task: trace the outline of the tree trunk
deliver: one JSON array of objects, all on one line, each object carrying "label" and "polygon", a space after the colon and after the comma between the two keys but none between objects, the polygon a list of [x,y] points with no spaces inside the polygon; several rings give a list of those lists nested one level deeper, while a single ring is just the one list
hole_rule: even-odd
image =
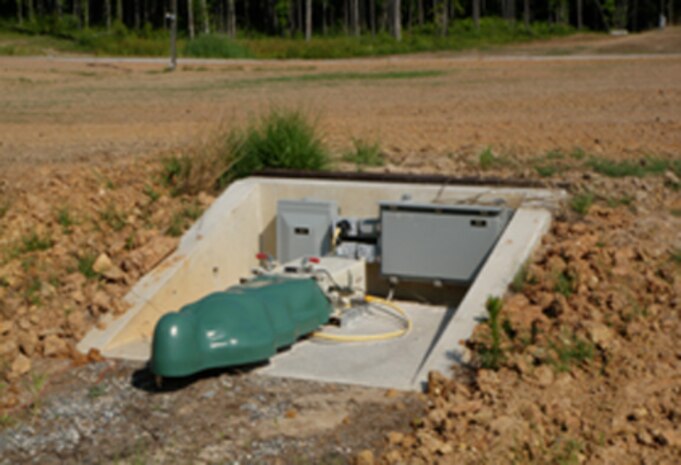
[{"label": "tree trunk", "polygon": [[516,11],[515,0],[506,0],[507,2],[507,18],[510,22],[514,22],[516,18]]},{"label": "tree trunk", "polygon": [[139,30],[141,26],[141,19],[140,4],[140,0],[134,0],[133,6],[134,10],[134,29]]},{"label": "tree trunk", "polygon": [[360,36],[359,15],[359,0],[351,0],[351,10],[352,28],[352,32],[354,36]]},{"label": "tree trunk", "polygon": [[34,22],[35,18],[35,16],[33,0],[27,0],[27,13],[29,22]]},{"label": "tree trunk", "polygon": [[123,1],[121,0],[117,0],[116,7],[116,19],[119,23],[123,23],[124,16],[123,7]]},{"label": "tree trunk", "polygon": [[[530,28],[530,0],[524,0],[523,5],[523,16],[525,28],[529,30]],[[582,0],[576,0],[579,2]]]},{"label": "tree trunk", "polygon": [[55,0],[54,2],[55,14],[58,19],[60,19],[62,15],[62,1],[64,0]]},{"label": "tree trunk", "polygon": [[472,9],[473,23],[474,21],[475,28],[479,30],[480,26],[480,0],[473,0]]},{"label": "tree trunk", "polygon": [[201,0],[202,19],[203,25],[203,30],[204,34],[210,34],[210,28],[209,13],[207,4],[207,0]]},{"label": "tree trunk", "polygon": [[424,0],[417,0],[418,2],[418,22],[420,26],[423,26],[424,22]]},{"label": "tree trunk", "polygon": [[178,17],[177,19],[178,9],[177,0],[171,0],[171,27],[170,50],[170,69],[171,71],[176,69],[177,59],[177,50],[176,46],[177,32],[177,27]]},{"label": "tree trunk", "polygon": [[89,0],[83,0],[82,4],[83,26],[86,29],[88,29],[90,24],[90,15]]},{"label": "tree trunk", "polygon": [[577,0],[577,28],[582,30],[583,26],[583,0]]},{"label": "tree trunk", "polygon": [[442,11],[441,13],[442,17],[441,34],[443,37],[448,35],[449,17],[449,0],[442,0],[441,7]]},{"label": "tree trunk", "polygon": [[22,0],[16,0],[17,18],[18,24],[21,25],[23,24],[23,7]]},{"label": "tree trunk", "polygon": [[188,32],[190,40],[195,38],[194,20],[193,1],[194,0],[187,0],[187,11],[188,15],[187,19],[188,23]]},{"label": "tree trunk", "polygon": [[372,36],[376,36],[376,7],[375,0],[370,0],[370,24]]},{"label": "tree trunk", "polygon": [[105,0],[104,3],[104,8],[105,22],[107,30],[107,31],[111,29],[111,0]]},{"label": "tree trunk", "polygon": [[227,24],[228,36],[232,39],[236,37],[237,30],[236,21],[236,15],[235,0],[228,0],[227,9]]},{"label": "tree trunk", "polygon": [[393,0],[393,35],[396,41],[401,41],[402,37],[401,24],[401,0]]},{"label": "tree trunk", "polygon": [[668,5],[668,23],[670,26],[674,24],[674,0],[669,0]]},{"label": "tree trunk", "polygon": [[305,3],[305,40],[310,42],[312,35],[312,0],[306,0]]}]

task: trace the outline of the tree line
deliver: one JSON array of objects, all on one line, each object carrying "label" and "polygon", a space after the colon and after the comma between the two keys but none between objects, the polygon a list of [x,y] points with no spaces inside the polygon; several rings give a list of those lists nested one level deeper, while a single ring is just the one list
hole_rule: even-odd
[{"label": "tree line", "polygon": [[480,28],[480,18],[487,16],[501,17],[512,23],[524,24],[528,29],[532,22],[541,21],[597,30],[626,29],[637,31],[659,26],[661,22],[672,23],[679,0],[0,0],[0,18],[15,22],[20,26],[38,21],[63,22],[80,29],[123,27],[134,30],[167,28],[172,9],[176,5],[179,28],[191,39],[200,34],[223,33],[235,38],[239,29],[251,35],[273,35],[310,38],[314,35],[341,34],[359,36],[367,34],[391,33],[397,40],[401,39],[403,30],[417,33],[431,32],[446,35],[453,21],[468,19],[474,28]]}]

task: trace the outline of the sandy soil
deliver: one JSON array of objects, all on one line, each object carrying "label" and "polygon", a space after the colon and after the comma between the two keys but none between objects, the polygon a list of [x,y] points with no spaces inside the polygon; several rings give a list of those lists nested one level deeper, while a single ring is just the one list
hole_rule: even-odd
[{"label": "sandy soil", "polygon": [[[591,153],[630,157],[645,154],[678,155],[681,133],[681,56],[666,56],[602,59],[592,56],[586,61],[547,56],[540,61],[520,57],[499,59],[461,56],[423,56],[370,60],[283,62],[249,62],[234,64],[180,66],[180,72],[166,74],[158,64],[68,62],[6,57],[0,59],[0,166],[52,161],[111,160],[189,144],[217,126],[236,127],[272,106],[298,106],[317,116],[330,144],[340,150],[354,137],[378,138],[390,154],[422,154],[473,153],[489,145],[501,152],[536,155],[550,149],[570,150],[577,146]],[[643,41],[640,35],[620,38],[580,36],[510,49],[551,51],[563,44],[570,51],[587,44],[595,50],[624,48],[629,41]],[[396,79],[362,79],[362,73],[401,73],[426,70],[441,73],[433,76]],[[671,44],[665,50],[681,50],[681,28],[644,36],[648,44],[659,43],[659,33]],[[344,79],[304,81],[295,78],[320,73],[354,73]]]},{"label": "sandy soil", "polygon": [[[434,55],[375,60],[194,64],[173,74],[163,73],[158,65],[0,58],[0,440],[0,463],[349,463],[392,463],[675,464],[681,455],[681,355],[677,342],[681,334],[681,184],[678,169],[643,177],[611,179],[594,172],[585,160],[566,155],[576,148],[604,158],[642,161],[645,154],[681,160],[681,57],[601,56],[597,54],[649,51],[662,42],[669,53],[678,50],[678,29],[623,38],[577,37],[506,51],[530,56],[490,58]],[[214,373],[165,391],[155,391],[143,366],[119,364],[74,352],[74,343],[108,314],[121,314],[120,299],[134,283],[177,245],[171,226],[179,221],[183,228],[214,199],[208,194],[175,196],[160,182],[158,153],[192,147],[218,127],[240,126],[272,105],[300,106],[317,115],[328,143],[338,152],[356,137],[379,138],[388,159],[382,170],[540,178],[537,162],[552,169],[542,180],[551,186],[562,182],[582,205],[565,205],[518,286],[504,298],[503,360],[498,370],[469,367],[454,381],[433,375],[427,397],[375,390],[266,379],[247,373]],[[512,160],[481,169],[477,153],[486,145]],[[416,71],[441,71],[427,78],[400,73],[401,79],[368,79],[360,73]],[[483,324],[469,346],[475,354],[489,344],[489,328]],[[304,80],[294,76],[344,72],[346,79]],[[552,57],[561,46],[579,54],[591,49],[589,58]],[[103,255],[110,264],[95,275],[82,271]]]}]

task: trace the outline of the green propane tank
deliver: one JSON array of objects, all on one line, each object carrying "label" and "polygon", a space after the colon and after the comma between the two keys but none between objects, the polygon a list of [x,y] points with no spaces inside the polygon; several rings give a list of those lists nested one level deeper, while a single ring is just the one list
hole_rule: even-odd
[{"label": "green propane tank", "polygon": [[182,377],[213,368],[236,366],[268,360],[279,349],[289,346],[302,336],[314,331],[328,320],[332,311],[330,302],[314,280],[276,276],[260,276],[244,284],[211,294],[182,308],[179,312],[168,313],[159,320],[154,331],[150,366],[153,373],[161,377]]}]

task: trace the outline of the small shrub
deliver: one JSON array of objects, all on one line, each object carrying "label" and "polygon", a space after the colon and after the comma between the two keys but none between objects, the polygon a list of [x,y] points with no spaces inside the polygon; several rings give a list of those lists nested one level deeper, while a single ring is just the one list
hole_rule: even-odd
[{"label": "small shrub", "polygon": [[495,165],[497,161],[497,157],[493,154],[492,149],[488,147],[479,154],[479,164],[481,169],[486,170],[491,168]]},{"label": "small shrub", "polygon": [[186,56],[205,58],[248,58],[252,56],[251,51],[245,46],[225,35],[219,34],[203,34],[187,42],[184,52]]},{"label": "small shrub", "polygon": [[379,142],[369,142],[363,139],[353,139],[353,149],[345,153],[342,158],[344,161],[354,163],[359,166],[382,166],[384,163],[384,159]]},{"label": "small shrub", "polygon": [[577,147],[570,153],[570,157],[573,159],[578,160],[583,160],[587,155],[585,151],[581,148]]},{"label": "small shrub", "polygon": [[489,316],[486,323],[490,329],[490,344],[479,349],[478,354],[480,358],[480,362],[482,367],[487,369],[498,370],[505,358],[501,345],[501,329],[500,314],[502,307],[502,302],[500,298],[496,297],[490,297],[486,304],[487,311]]},{"label": "small shrub", "polygon": [[21,240],[22,244],[21,248],[21,252],[26,253],[37,251],[42,251],[50,249],[54,244],[51,238],[45,237],[41,237],[36,231],[32,231],[26,235],[22,236]]},{"label": "small shrub", "polygon": [[537,165],[539,166],[535,166],[535,169],[538,174],[542,177],[550,177],[555,175],[560,169],[560,167],[556,165]]},{"label": "small shrub", "polygon": [[265,118],[250,126],[243,134],[233,133],[230,138],[235,162],[220,180],[223,185],[231,179],[245,177],[258,170],[265,168],[294,169],[305,170],[321,170],[326,168],[330,161],[328,152],[317,132],[316,128],[301,111],[291,110],[273,110]]},{"label": "small shrub", "polygon": [[581,215],[586,215],[591,207],[593,203],[594,199],[594,195],[591,193],[581,193],[573,196],[570,202],[571,209]]}]

